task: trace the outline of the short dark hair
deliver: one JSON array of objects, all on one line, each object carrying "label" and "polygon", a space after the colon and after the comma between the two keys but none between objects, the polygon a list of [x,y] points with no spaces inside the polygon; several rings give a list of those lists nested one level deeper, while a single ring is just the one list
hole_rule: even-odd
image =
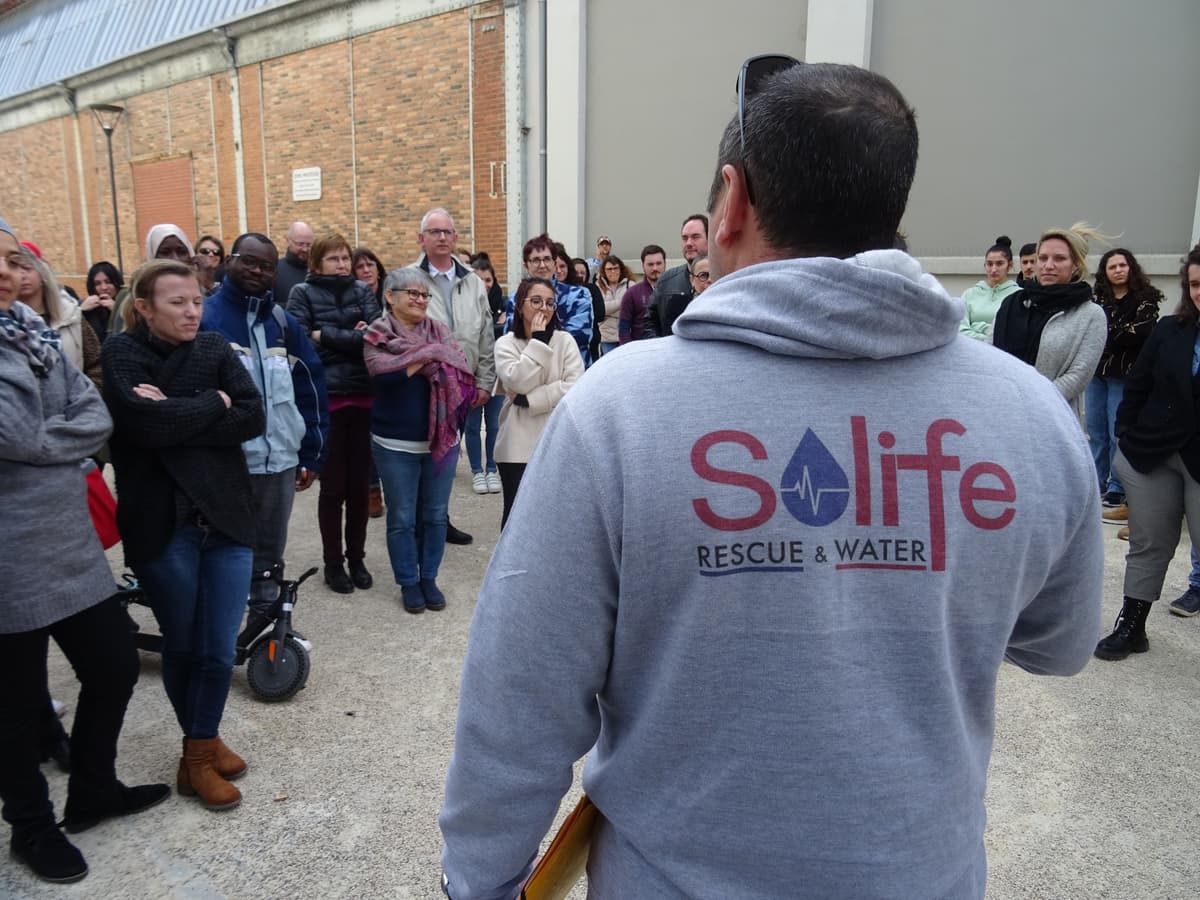
[{"label": "short dark hair", "polygon": [[918,163],[918,138],[915,113],[894,85],[880,74],[853,66],[821,63],[791,66],[767,78],[745,110],[744,153],[736,114],[724,131],[709,199],[711,212],[723,189],[722,167],[730,164],[750,173],[757,198],[753,208],[764,237],[775,249],[796,256],[834,256],[844,258],[866,250],[892,248]]},{"label": "short dark hair", "polygon": [[697,220],[701,222],[703,226],[706,239],[709,231],[709,219],[707,215],[703,213],[697,213],[687,216],[682,222],[680,228],[681,231],[690,221]]},{"label": "short dark hair", "polygon": [[[517,339],[527,340],[532,337],[525,322],[523,312],[525,301],[531,288],[536,285],[547,287],[557,300],[557,293],[551,280],[535,277],[526,277],[521,282],[514,296],[514,309],[511,330]],[[557,327],[557,315],[555,311],[549,318],[546,331],[553,332]]]},{"label": "short dark hair", "polygon": [[271,239],[264,234],[252,232],[248,232],[238,236],[235,240],[230,251],[231,254],[238,252],[240,247],[244,240],[251,239],[269,245],[278,251],[277,247]]},{"label": "short dark hair", "polygon": [[644,264],[645,260],[648,255],[659,254],[663,256],[665,262],[666,254],[664,248],[656,244],[649,244],[644,246],[641,252],[640,257],[641,262]]},{"label": "short dark hair", "polygon": [[547,233],[544,232],[530,239],[523,245],[523,262],[527,262],[534,251],[542,248],[553,255],[554,251],[554,242]]},{"label": "short dark hair", "polygon": [[89,268],[86,279],[86,288],[89,295],[95,295],[95,276],[99,273],[103,273],[111,284],[119,291],[124,285],[124,280],[119,270],[110,261],[100,261],[95,263]]},{"label": "short dark hair", "polygon": [[570,269],[571,266],[571,257],[563,244],[559,242],[552,242],[551,252],[556,262],[560,260],[564,261]]},{"label": "short dark hair", "polygon": [[334,232],[323,235],[316,239],[310,249],[308,262],[310,274],[320,274],[320,268],[324,256],[332,251],[344,249],[348,256],[353,257],[353,250],[349,242],[342,234]]},{"label": "short dark hair", "polygon": [[1021,258],[1037,254],[1037,243],[1024,243],[1019,250],[1019,255]]},{"label": "short dark hair", "polygon": [[1176,311],[1176,315],[1186,324],[1196,324],[1200,317],[1200,313],[1191,299],[1188,286],[1188,270],[1191,265],[1200,266],[1200,243],[1192,248],[1184,259],[1180,271],[1182,294],[1180,304]]}]

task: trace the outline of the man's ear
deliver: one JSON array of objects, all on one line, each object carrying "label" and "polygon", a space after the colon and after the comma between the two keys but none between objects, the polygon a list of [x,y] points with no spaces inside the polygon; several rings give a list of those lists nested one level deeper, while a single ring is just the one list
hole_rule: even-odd
[{"label": "man's ear", "polygon": [[721,248],[728,248],[734,245],[745,231],[751,213],[741,169],[731,164],[725,164],[720,171],[724,185],[712,213],[713,225],[711,240],[715,241]]}]

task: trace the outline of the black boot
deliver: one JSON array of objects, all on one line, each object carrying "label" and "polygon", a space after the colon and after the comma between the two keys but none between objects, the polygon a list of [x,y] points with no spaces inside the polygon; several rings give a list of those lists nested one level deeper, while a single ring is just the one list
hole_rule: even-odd
[{"label": "black boot", "polygon": [[69,833],[77,833],[90,829],[106,819],[134,814],[150,808],[166,800],[171,793],[167,784],[149,784],[127,787],[119,781],[100,796],[93,795],[83,798],[78,798],[69,794],[64,813],[64,820],[60,825]]},{"label": "black boot", "polygon": [[373,585],[373,578],[367,569],[363,560],[353,560],[348,562],[349,575],[355,587],[363,590],[370,589]]},{"label": "black boot", "polygon": [[349,594],[354,592],[354,584],[342,565],[325,565],[324,570],[324,579],[331,590],[338,593]]},{"label": "black boot", "polygon": [[1126,597],[1111,634],[1099,642],[1094,652],[1097,658],[1112,661],[1123,660],[1132,653],[1142,653],[1148,651],[1149,645],[1145,630],[1145,621],[1153,603]]},{"label": "black boot", "polygon": [[66,839],[58,827],[51,822],[37,827],[14,827],[10,845],[12,855],[28,866],[36,875],[44,880],[57,883],[67,883],[80,880],[88,874],[88,867],[80,851]]},{"label": "black boot", "polygon": [[456,528],[447,521],[446,540],[447,543],[457,545],[470,545],[473,541],[473,536]]}]

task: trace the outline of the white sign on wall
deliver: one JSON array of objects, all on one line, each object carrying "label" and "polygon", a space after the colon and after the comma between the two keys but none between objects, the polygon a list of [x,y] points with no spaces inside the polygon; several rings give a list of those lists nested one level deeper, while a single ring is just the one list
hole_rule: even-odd
[{"label": "white sign on wall", "polygon": [[321,167],[306,167],[292,170],[292,201],[299,201],[320,200],[322,195]]}]

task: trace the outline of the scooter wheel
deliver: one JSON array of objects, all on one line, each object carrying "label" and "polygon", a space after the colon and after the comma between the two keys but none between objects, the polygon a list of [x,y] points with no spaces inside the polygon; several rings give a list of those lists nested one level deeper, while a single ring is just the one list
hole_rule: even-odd
[{"label": "scooter wheel", "polygon": [[305,686],[310,670],[310,656],[301,644],[289,635],[279,650],[280,655],[274,672],[268,656],[270,640],[263,640],[254,648],[247,662],[247,677],[250,688],[261,699],[268,702],[276,702],[288,699]]}]

